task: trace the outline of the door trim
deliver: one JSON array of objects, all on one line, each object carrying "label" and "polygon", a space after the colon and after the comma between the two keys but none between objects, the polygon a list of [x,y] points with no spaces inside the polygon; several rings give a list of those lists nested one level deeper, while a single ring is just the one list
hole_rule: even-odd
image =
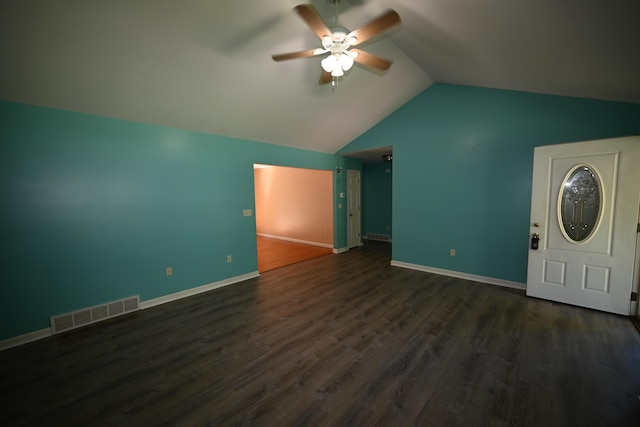
[{"label": "door trim", "polygon": [[[360,170],[347,170],[347,244],[348,248],[353,248],[362,246],[362,238],[361,197],[362,193],[361,189],[362,183]],[[355,230],[351,230],[352,224],[350,218],[352,214],[354,219]],[[351,177],[355,177],[356,181],[352,189],[351,185]],[[355,231],[356,236],[352,238],[352,231]],[[352,190],[356,190],[356,195],[352,194]]]}]

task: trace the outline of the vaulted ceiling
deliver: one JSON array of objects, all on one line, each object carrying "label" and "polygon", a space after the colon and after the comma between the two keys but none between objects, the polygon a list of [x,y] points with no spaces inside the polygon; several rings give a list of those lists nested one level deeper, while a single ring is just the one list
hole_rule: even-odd
[{"label": "vaulted ceiling", "polygon": [[380,74],[357,65],[335,86],[318,84],[321,73],[319,57],[273,62],[271,54],[317,48],[320,42],[292,9],[299,0],[55,0],[4,0],[0,6],[0,99],[9,100],[324,152],[334,153],[432,84],[438,82],[640,103],[640,1],[632,0],[342,0],[336,7],[331,0],[311,0],[330,27],[337,23],[353,31],[391,7],[401,15],[402,26],[364,45],[364,50],[394,61],[388,72]]}]

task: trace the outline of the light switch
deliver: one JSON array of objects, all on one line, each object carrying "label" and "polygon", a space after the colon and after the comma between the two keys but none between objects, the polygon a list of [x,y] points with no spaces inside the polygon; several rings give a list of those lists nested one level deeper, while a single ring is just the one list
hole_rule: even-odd
[{"label": "light switch", "polygon": [[246,209],[244,210],[243,211],[243,216],[248,217],[252,216],[252,210],[250,209]]}]

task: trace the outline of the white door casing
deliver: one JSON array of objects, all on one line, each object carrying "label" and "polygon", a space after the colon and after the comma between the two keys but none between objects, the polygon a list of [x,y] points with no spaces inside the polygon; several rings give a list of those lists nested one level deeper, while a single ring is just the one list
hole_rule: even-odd
[{"label": "white door casing", "polygon": [[[640,211],[639,216],[638,234],[636,240],[636,253],[634,273],[633,284],[634,286],[632,290],[636,295],[640,294]],[[633,316],[634,312],[637,319],[637,324],[640,325],[640,304],[636,297],[636,301],[632,301],[631,304],[630,312]]]},{"label": "white door casing", "polygon": [[360,204],[361,194],[360,184],[361,180],[360,175],[360,171],[356,170],[347,170],[347,216],[348,248],[353,248],[361,245],[361,208]]},{"label": "white door casing", "polygon": [[[538,250],[531,249],[530,239],[527,285],[527,295],[540,298],[626,315],[630,314],[630,302],[633,285],[640,190],[640,137],[622,138],[538,147],[534,150],[530,236],[537,232],[540,237]],[[596,174],[600,183],[601,193],[601,207],[599,219],[589,237],[581,241],[573,241],[563,230],[559,214],[560,206],[559,198],[568,174],[578,166],[586,166]]]}]

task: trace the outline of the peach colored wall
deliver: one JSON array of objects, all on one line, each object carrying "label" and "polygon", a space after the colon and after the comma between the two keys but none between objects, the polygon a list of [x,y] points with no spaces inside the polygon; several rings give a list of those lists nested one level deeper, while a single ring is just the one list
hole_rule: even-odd
[{"label": "peach colored wall", "polygon": [[288,239],[310,242],[333,246],[333,234],[332,175],[331,171],[303,169],[286,167],[269,166],[255,168],[254,172],[256,203],[255,210],[257,233]]}]

